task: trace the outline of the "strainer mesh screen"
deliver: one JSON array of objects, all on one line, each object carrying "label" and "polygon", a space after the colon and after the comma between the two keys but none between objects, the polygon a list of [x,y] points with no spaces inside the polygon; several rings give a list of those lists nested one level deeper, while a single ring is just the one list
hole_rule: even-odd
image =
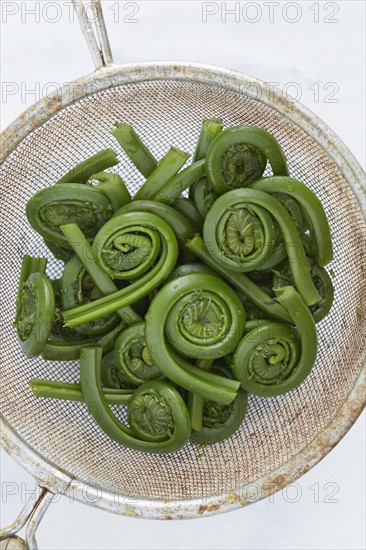
[{"label": "strainer mesh screen", "polygon": [[[262,103],[221,87],[190,82],[156,81],[120,86],[98,93],[64,109],[27,137],[3,164],[1,190],[2,333],[1,338],[1,411],[21,436],[40,453],[77,479],[136,498],[181,499],[197,498],[235,489],[240,485],[253,481],[289,460],[314,438],[342,405],[360,370],[365,352],[366,315],[360,320],[356,308],[365,311],[365,227],[354,196],[336,166],[321,148],[298,127]],[[203,447],[191,443],[178,453],[164,456],[149,455],[122,448],[106,437],[88,415],[84,404],[33,398],[27,384],[32,377],[78,381],[78,363],[46,362],[39,358],[26,360],[19,348],[12,325],[18,276],[22,255],[26,253],[51,257],[27,222],[24,214],[26,202],[34,192],[49,185],[80,161],[106,147],[114,147],[121,161],[117,169],[134,192],[141,183],[143,178],[130,163],[110,133],[115,122],[130,122],[158,158],[172,145],[193,153],[202,118],[221,117],[226,126],[241,123],[255,124],[267,129],[278,139],[286,154],[291,175],[303,180],[317,194],[325,208],[332,230],[335,258],[331,266],[335,291],[335,302],[330,315],[319,326],[319,356],[312,373],[301,387],[287,395],[271,399],[250,397],[247,416],[241,429],[225,442]],[[49,262],[48,272],[51,277],[60,275],[61,265],[53,260]]]}]

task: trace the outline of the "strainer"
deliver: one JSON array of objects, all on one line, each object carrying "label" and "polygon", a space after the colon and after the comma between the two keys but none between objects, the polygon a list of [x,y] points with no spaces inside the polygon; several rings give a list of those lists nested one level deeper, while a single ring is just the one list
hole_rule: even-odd
[{"label": "strainer", "polygon": [[[354,157],[326,125],[305,108],[288,100],[263,83],[233,71],[189,63],[153,63],[119,66],[113,64],[99,0],[92,3],[95,22],[94,31],[82,3],[73,2],[96,65],[96,72],[75,82],[36,104],[17,119],[3,134],[1,179],[2,229],[1,249],[3,280],[7,281],[2,300],[2,377],[1,396],[2,442],[6,451],[14,456],[39,483],[40,493],[31,498],[14,524],[0,533],[3,538],[13,535],[29,520],[26,536],[29,548],[36,548],[35,529],[54,493],[70,495],[74,498],[117,513],[146,518],[194,518],[231,510],[280,490],[313,467],[343,436],[361,413],[364,404],[366,341],[366,234],[365,175]],[[240,430],[227,441],[200,448],[192,442],[176,453],[160,456],[136,452],[119,446],[104,435],[89,416],[85,404],[35,398],[27,385],[32,377],[78,381],[78,365],[44,361],[40,358],[26,359],[21,352],[12,326],[19,269],[23,253],[50,256],[41,240],[26,223],[25,206],[31,195],[55,181],[78,162],[106,147],[117,147],[110,131],[116,121],[130,122],[157,158],[162,156],[171,144],[190,152],[194,150],[202,119],[219,117],[228,125],[247,123],[263,127],[275,136],[287,156],[290,174],[304,181],[320,198],[328,217],[333,237],[335,257],[330,267],[334,276],[335,302],[330,314],[318,325],[319,351],[317,362],[311,374],[301,386],[290,393],[271,399],[250,396],[247,416]],[[134,193],[140,185],[143,178],[120,150],[118,169]],[[62,266],[50,257],[49,274],[58,277]]]}]

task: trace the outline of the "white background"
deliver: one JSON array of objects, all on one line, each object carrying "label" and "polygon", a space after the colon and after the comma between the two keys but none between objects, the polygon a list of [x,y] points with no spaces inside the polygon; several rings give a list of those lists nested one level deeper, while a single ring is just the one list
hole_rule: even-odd
[{"label": "white background", "polygon": [[[150,60],[188,60],[224,66],[241,71],[269,82],[277,82],[279,87],[296,96],[330,125],[364,166],[365,76],[365,5],[364,1],[316,2],[241,2],[238,16],[225,14],[225,4],[212,2],[205,8],[200,1],[131,3],[102,1],[115,59],[120,63]],[[364,415],[334,450],[295,485],[269,499],[228,514],[204,519],[168,522],[137,520],[112,515],[94,508],[62,499],[51,506],[37,533],[40,549],[145,549],[154,548],[195,549],[360,549],[365,547],[364,521],[365,507],[365,458],[364,437],[365,419]],[[2,0],[1,77],[2,82],[1,123],[2,130],[28,106],[55,88],[93,70],[90,56],[76,21],[71,21],[69,2],[10,2]],[[25,492],[34,489],[34,482],[9,456],[1,454],[1,524],[6,524],[13,520],[26,497]],[[208,9],[218,11],[203,23],[203,15]],[[234,2],[226,2],[226,9],[234,8]]]}]

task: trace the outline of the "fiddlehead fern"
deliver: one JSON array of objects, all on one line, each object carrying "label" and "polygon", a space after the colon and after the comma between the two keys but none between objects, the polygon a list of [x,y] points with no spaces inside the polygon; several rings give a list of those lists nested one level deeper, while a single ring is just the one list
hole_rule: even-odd
[{"label": "fiddlehead fern", "polygon": [[136,389],[137,385],[130,382],[127,378],[123,371],[119,369],[116,363],[115,356],[115,351],[114,349],[103,355],[102,362],[101,376],[101,380],[103,387],[119,389]]},{"label": "fiddlehead fern", "polygon": [[[332,242],[329,225],[323,208],[319,200],[316,196],[306,185],[299,181],[289,177],[272,177],[268,178],[264,178],[250,186],[251,188],[273,194],[284,194],[291,199],[298,203],[302,209],[302,215],[305,216],[305,221],[310,223],[310,233],[314,234],[314,238],[316,243],[316,257],[317,263],[321,266],[327,265],[333,258]],[[306,229],[303,226],[302,230]]]},{"label": "fiddlehead fern", "polygon": [[81,353],[80,370],[81,387],[85,402],[90,406],[89,410],[96,422],[109,437],[125,447],[151,453],[168,453],[176,451],[183,447],[188,440],[190,433],[190,425],[188,412],[185,404],[178,391],[169,384],[162,381],[153,381],[147,382],[136,389],[129,401],[127,411],[129,427],[117,419],[109,407],[103,392],[101,381],[101,361],[102,351],[97,348],[84,348]]},{"label": "fiddlehead fern", "polygon": [[169,379],[193,393],[225,403],[231,402],[235,398],[237,385],[234,381],[226,380],[214,374],[202,371],[198,368],[181,363],[172,352],[168,342],[180,353],[193,358],[214,358],[224,356],[235,348],[244,330],[245,314],[240,301],[233,290],[214,276],[203,274],[190,274],[171,281],[165,285],[154,298],[146,316],[146,342],[152,359],[158,364],[160,369]]},{"label": "fiddlehead fern", "polygon": [[206,172],[210,183],[216,193],[221,194],[232,189],[244,187],[261,178],[268,160],[275,175],[287,175],[286,160],[280,146],[272,135],[260,128],[244,124],[226,129],[215,138],[208,149],[206,157]]},{"label": "fiddlehead fern", "polygon": [[37,192],[27,203],[26,212],[29,223],[44,239],[64,247],[68,245],[67,241],[60,230],[60,226],[71,223],[76,223],[84,233],[87,239],[91,241],[97,232],[107,220],[111,217],[113,210],[109,200],[100,191],[88,185],[67,183],[60,185],[56,185]]},{"label": "fiddlehead fern", "polygon": [[[211,208],[205,220],[203,235],[206,245],[209,249],[210,253],[219,264],[235,264],[232,257],[226,257],[226,251],[228,247],[227,234],[231,235],[226,228],[227,222],[233,214],[249,208],[258,207],[266,211],[267,216],[272,216],[280,228],[286,245],[287,254],[296,286],[307,305],[317,304],[321,298],[312,281],[310,274],[310,268],[307,262],[303,245],[295,224],[291,216],[279,201],[266,192],[252,189],[246,188],[230,191],[219,197]],[[244,271],[241,266],[243,262],[237,261],[235,269]],[[244,238],[244,247],[246,243]]]},{"label": "fiddlehead fern", "polygon": [[[240,388],[234,401],[229,404],[218,403],[210,400],[204,400],[202,415],[202,427],[199,431],[192,428],[191,439],[204,443],[212,443],[224,440],[232,435],[240,426],[245,417],[247,406],[247,392]],[[231,378],[230,369],[214,364],[211,371],[227,377]]]},{"label": "fiddlehead fern", "polygon": [[136,385],[140,385],[147,381],[157,379],[162,377],[162,373],[159,368],[152,359],[146,344],[145,331],[145,323],[139,323],[131,326],[122,331],[117,340],[115,346],[114,354],[115,360],[115,364],[121,374],[131,383]]},{"label": "fiddlehead fern", "polygon": [[187,217],[182,214],[172,207],[164,204],[153,201],[142,200],[138,201],[134,201],[122,207],[115,213],[113,217],[116,217],[126,213],[135,212],[149,212],[157,215],[164,219],[171,227],[174,231],[179,244],[183,247],[187,240],[193,237],[195,233],[195,229]]},{"label": "fiddlehead fern", "polygon": [[194,238],[187,242],[186,247],[190,250],[208,266],[214,271],[220,275],[235,288],[241,292],[256,306],[265,313],[268,317],[278,319],[287,322],[291,322],[291,318],[285,308],[275,301],[244,273],[236,273],[218,264],[211,255],[201,236],[196,235]]},{"label": "fiddlehead fern", "polygon": [[[163,219],[149,212],[132,213],[132,212],[115,217],[103,226],[101,233],[97,235],[94,244],[95,258],[102,270],[113,277],[131,279],[139,274],[140,278],[123,288],[91,303],[62,312],[66,326],[76,326],[114,312],[135,302],[155,289],[169,276],[175,265],[178,254],[178,244],[173,230]],[[113,251],[114,241],[118,239],[118,246],[126,251],[116,249],[116,254],[112,261],[113,265],[117,256],[119,264],[118,268],[123,267],[124,255],[128,256],[133,251],[130,242],[135,237],[143,237],[147,246],[148,254],[142,260],[141,264],[133,266],[130,271],[115,270],[104,261],[103,250]],[[152,257],[154,262],[152,267]]]},{"label": "fiddlehead fern", "polygon": [[[74,256],[66,265],[64,269],[60,284],[60,298],[62,310],[65,310],[79,306],[85,303],[89,303],[96,299],[100,298],[102,295],[92,279],[76,256]],[[111,314],[79,326],[74,329],[82,335],[93,337],[101,335],[111,331],[118,323],[120,318],[115,314]]]},{"label": "fiddlehead fern", "polygon": [[33,258],[29,256],[24,256],[23,258],[17,298],[16,305],[16,317],[14,322],[17,332],[19,342],[22,349],[27,357],[33,357],[39,355],[42,351],[52,330],[56,311],[55,302],[55,295],[53,286],[51,282],[45,274],[46,262],[45,258]]},{"label": "fiddlehead fern", "polygon": [[96,252],[97,261],[102,270],[114,279],[128,280],[132,280],[139,277],[149,269],[154,263],[160,251],[160,237],[158,232],[153,228],[146,225],[142,225],[138,223],[140,219],[143,221],[145,217],[141,212],[137,212],[133,217],[131,214],[127,215],[135,220],[136,225],[126,224],[120,222],[126,219],[124,214],[114,218],[109,223],[104,225],[98,233],[94,241],[94,248]]},{"label": "fiddlehead fern", "polygon": [[230,202],[230,198],[226,194],[216,201],[207,215],[204,223],[203,234],[206,245],[217,262],[233,271],[243,272],[256,270],[269,259],[272,253],[275,236],[273,220],[268,212],[260,206],[237,201],[237,203]]},{"label": "fiddlehead fern", "polygon": [[[334,297],[334,291],[332,282],[330,277],[325,269],[317,265],[311,259],[307,259],[310,266],[310,273],[315,286],[321,297],[321,300],[316,304],[309,307],[310,310],[316,323],[324,319],[329,312],[332,306]],[[288,262],[284,262],[274,270],[273,283],[273,288],[278,288],[294,284],[290,267]]]},{"label": "fiddlehead fern", "polygon": [[280,289],[276,289],[277,299],[288,311],[296,328],[285,325],[263,321],[258,323],[258,327],[245,334],[235,351],[232,364],[233,377],[241,381],[242,388],[253,394],[268,397],[276,396],[294,389],[308,376],[315,361],[317,349],[317,335],[314,321],[310,312],[299,295],[293,287],[289,286]]},{"label": "fiddlehead fern", "polygon": [[[94,250],[90,245],[82,232],[76,224],[70,224],[65,226],[61,226],[61,229],[71,247],[72,247],[79,261],[94,283],[96,288],[100,291],[102,295],[108,295],[113,294],[119,290],[110,277],[97,266]],[[142,321],[141,317],[137,314],[133,308],[129,306],[125,306],[116,310],[121,318],[127,325]],[[97,317],[86,322],[89,322],[99,319]]]}]

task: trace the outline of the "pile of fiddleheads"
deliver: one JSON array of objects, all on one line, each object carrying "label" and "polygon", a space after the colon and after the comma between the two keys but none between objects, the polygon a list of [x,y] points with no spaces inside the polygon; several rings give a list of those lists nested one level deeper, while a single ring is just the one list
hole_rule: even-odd
[{"label": "pile of fiddleheads", "polygon": [[[173,146],[158,160],[129,124],[117,124],[113,134],[126,155],[146,179],[133,198],[119,175],[108,170],[119,163],[112,148],[88,158],[32,197],[25,208],[29,223],[38,232],[55,258],[64,262],[62,277],[51,281],[46,274],[47,259],[23,256],[17,300],[15,326],[20,344],[27,357],[42,355],[45,360],[80,360],[80,383],[33,379],[30,388],[39,397],[84,402],[99,427],[117,443],[135,450],[153,453],[167,453],[179,450],[191,439],[200,443],[214,443],[231,436],[240,428],[246,413],[248,393],[263,397],[274,397],[297,388],[311,372],[317,353],[316,324],[328,314],[333,302],[333,285],[325,267],[332,259],[331,235],[323,207],[312,191],[303,183],[289,176],[284,154],[277,140],[264,129],[244,124],[223,130],[221,119],[204,119],[191,165],[184,166],[190,155]],[[125,414],[117,418],[110,405],[124,406]]]}]

